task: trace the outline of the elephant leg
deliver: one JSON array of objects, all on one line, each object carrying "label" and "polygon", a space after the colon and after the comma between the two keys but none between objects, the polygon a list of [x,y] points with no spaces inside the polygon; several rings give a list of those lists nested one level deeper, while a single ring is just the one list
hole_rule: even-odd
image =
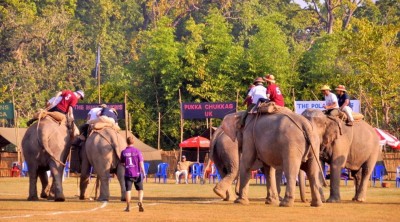
[{"label": "elephant leg", "polygon": [[283,200],[281,201],[280,206],[283,207],[288,207],[293,206],[295,198],[296,180],[297,177],[299,172],[300,164],[300,157],[297,161],[297,159],[289,158],[289,157],[283,160],[283,170],[285,174],[287,181],[285,196]]},{"label": "elephant leg", "polygon": [[305,203],[309,202],[308,201],[305,194],[305,188],[306,190],[305,181],[305,173],[302,169],[301,171],[300,169],[298,177],[299,186],[301,201]]},{"label": "elephant leg", "polygon": [[341,201],[340,193],[339,188],[340,190],[341,171],[341,164],[340,164],[333,162],[331,163],[330,172],[330,196],[327,200],[328,203],[337,203]]},{"label": "elephant leg", "polygon": [[[322,202],[320,192],[322,189],[322,187],[320,183],[320,176],[321,174],[318,163],[318,160],[314,159],[315,158],[310,158],[307,162],[307,175],[310,182],[311,196],[311,206],[316,207],[322,206]],[[304,174],[300,173],[299,174],[300,176],[304,178]]]},{"label": "elephant leg", "polygon": [[231,196],[230,191],[231,187],[233,182],[237,176],[238,172],[238,167],[236,166],[230,166],[226,171],[228,172],[226,173],[224,172],[224,168],[218,168],[219,171],[221,175],[222,179],[220,182],[218,182],[214,188],[214,192],[219,196],[225,201],[229,201]]},{"label": "elephant leg", "polygon": [[[86,191],[89,183],[90,171],[90,165],[88,161],[86,156],[81,156],[81,166],[80,185],[80,194],[79,199],[82,200],[86,199],[89,197],[86,195]],[[81,155],[86,155],[86,153],[83,149],[83,151],[81,151]]]},{"label": "elephant leg", "polygon": [[355,190],[355,194],[353,198],[351,199],[354,201],[358,198],[357,194],[358,194],[360,188],[362,172],[361,172],[362,170],[360,169],[356,171],[353,171],[352,169],[351,173],[354,180]]},{"label": "elephant leg", "polygon": [[39,176],[42,186],[42,190],[40,196],[42,198],[48,198],[48,193],[50,189],[50,185],[48,179],[48,177],[46,171],[43,170],[38,172]]},{"label": "elephant leg", "polygon": [[125,171],[124,167],[120,164],[118,164],[117,173],[117,177],[120,185],[121,191],[121,201],[126,201],[126,194],[125,179],[124,175]]},{"label": "elephant leg", "polygon": [[35,201],[39,200],[37,193],[37,183],[38,173],[36,168],[30,166],[28,170],[29,172],[29,195],[27,199],[29,201]]},{"label": "elephant leg", "polygon": [[248,196],[249,180],[250,182],[251,172],[251,168],[254,163],[256,159],[256,152],[253,146],[248,144],[245,146],[243,146],[243,150],[246,150],[246,152],[243,152],[242,157],[240,160],[240,177],[239,196],[235,201],[235,203],[245,204],[245,205],[249,204]]},{"label": "elephant leg", "polygon": [[50,168],[53,178],[53,185],[55,189],[55,199],[53,199],[57,202],[61,202],[65,201],[65,198],[63,193],[62,180],[64,168],[61,164],[56,163],[52,161],[51,163],[50,161]]},{"label": "elephant leg", "polygon": [[366,200],[366,193],[369,181],[370,178],[374,168],[376,161],[370,161],[370,159],[367,163],[363,164],[362,168],[361,177],[361,181],[355,197],[355,201],[361,202],[365,202]]},{"label": "elephant leg", "polygon": [[263,169],[264,167],[264,174],[266,178],[267,196],[265,203],[265,204],[278,205],[279,201],[279,198],[277,190],[276,176],[275,175],[276,171],[275,168],[269,166],[264,164]]},{"label": "elephant leg", "polygon": [[101,170],[100,169],[96,169],[96,172],[98,172],[98,176],[100,181],[100,194],[98,199],[96,200],[101,201],[108,201],[109,199],[110,194],[109,193],[109,186],[110,170],[109,172],[110,167],[105,167],[105,169]]},{"label": "elephant leg", "polygon": [[276,169],[275,172],[275,176],[276,184],[277,194],[280,202],[283,198],[280,195],[281,191],[281,187],[282,183],[283,173],[282,169]]}]

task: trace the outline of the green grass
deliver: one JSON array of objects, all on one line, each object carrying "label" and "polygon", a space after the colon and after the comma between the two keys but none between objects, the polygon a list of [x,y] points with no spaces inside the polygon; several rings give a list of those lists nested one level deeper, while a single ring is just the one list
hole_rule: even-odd
[{"label": "green grass", "polygon": [[[111,200],[101,208],[102,203],[94,201],[80,201],[76,195],[78,194],[76,178],[67,178],[64,183],[64,193],[67,198],[66,202],[56,202],[44,200],[33,202],[26,201],[28,193],[28,178],[0,178],[0,221],[44,221],[48,220],[67,221],[160,221],[285,221],[400,221],[400,188],[378,188],[368,187],[367,203],[355,203],[351,201],[354,192],[352,181],[349,181],[349,186],[341,186],[342,203],[336,204],[326,204],[319,208],[311,208],[308,203],[296,202],[293,208],[283,208],[265,205],[264,200],[266,193],[264,185],[256,185],[252,180],[250,190],[250,205],[244,206],[222,201],[212,193],[213,184],[186,184],[175,185],[171,179],[168,184],[156,184],[151,177],[144,187],[145,191],[144,213],[138,213],[136,207],[129,213],[122,212],[126,204],[119,201],[119,190],[116,178],[111,180]],[[326,187],[324,196],[328,197],[328,191]],[[92,191],[93,182],[87,190]],[[307,192],[308,198],[311,194]],[[136,198],[133,201],[135,206]]]}]

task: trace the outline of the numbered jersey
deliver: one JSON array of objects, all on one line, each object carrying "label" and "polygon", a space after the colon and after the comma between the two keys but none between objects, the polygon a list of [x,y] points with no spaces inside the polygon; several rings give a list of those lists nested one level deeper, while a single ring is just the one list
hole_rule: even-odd
[{"label": "numbered jersey", "polygon": [[274,102],[277,104],[275,105],[284,106],[284,99],[281,90],[279,88],[276,84],[272,84],[267,87],[267,94],[269,94],[269,99]]},{"label": "numbered jersey", "polygon": [[57,108],[65,113],[67,113],[70,106],[73,107],[75,107],[78,101],[78,99],[73,92],[69,90],[64,90],[66,91],[62,91],[61,97],[62,97],[61,101],[57,104]]},{"label": "numbered jersey", "polygon": [[143,162],[143,158],[142,154],[137,148],[131,147],[127,147],[126,149],[121,152],[121,161],[125,166],[125,176],[128,177],[139,177],[140,175],[140,162]]}]

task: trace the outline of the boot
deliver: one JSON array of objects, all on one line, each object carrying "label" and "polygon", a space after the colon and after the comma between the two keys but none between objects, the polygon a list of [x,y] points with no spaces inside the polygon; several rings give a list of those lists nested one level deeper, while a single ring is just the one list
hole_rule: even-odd
[{"label": "boot", "polygon": [[32,125],[36,120],[39,120],[37,118],[34,118],[30,119],[27,123],[28,128],[31,124]]}]

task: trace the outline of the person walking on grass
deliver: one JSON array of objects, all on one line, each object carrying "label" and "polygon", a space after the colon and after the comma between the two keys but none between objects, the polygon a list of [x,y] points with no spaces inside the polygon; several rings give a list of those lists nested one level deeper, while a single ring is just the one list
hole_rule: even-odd
[{"label": "person walking on grass", "polygon": [[125,177],[126,197],[126,201],[127,205],[125,211],[129,213],[130,209],[131,194],[132,184],[133,184],[138,192],[138,196],[139,202],[138,201],[139,212],[143,212],[144,210],[142,202],[144,194],[143,189],[143,181],[146,176],[144,166],[144,160],[142,154],[138,149],[133,146],[135,140],[131,137],[128,137],[127,140],[128,147],[121,152],[121,163],[125,168]]}]

